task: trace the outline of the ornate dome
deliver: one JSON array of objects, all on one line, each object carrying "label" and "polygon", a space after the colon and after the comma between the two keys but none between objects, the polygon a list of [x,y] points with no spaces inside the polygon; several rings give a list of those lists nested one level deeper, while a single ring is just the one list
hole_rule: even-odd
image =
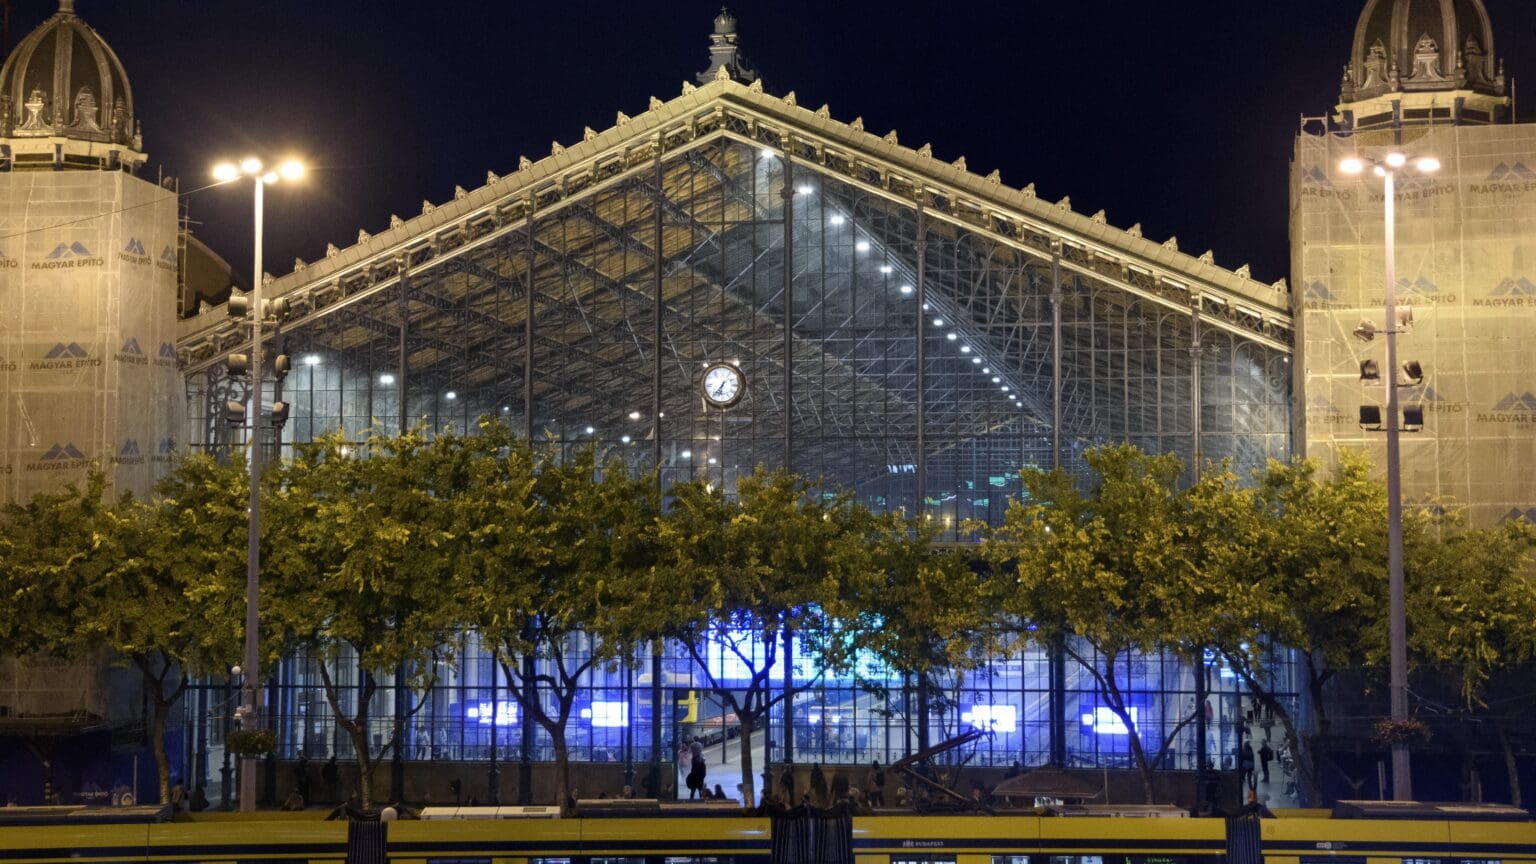
[{"label": "ornate dome", "polygon": [[[0,68],[0,138],[11,139],[14,145],[23,145],[27,139],[62,139],[99,145],[89,151],[100,157],[115,155],[130,163],[142,161],[132,91],[120,60],[95,30],[74,14],[74,0],[60,0],[58,11],[23,39]],[[83,148],[65,147],[73,155]]]},{"label": "ornate dome", "polygon": [[1482,0],[1368,0],[1355,30],[1350,64],[1346,67],[1340,101],[1350,103],[1372,99],[1387,94],[1465,91],[1500,98],[1506,94],[1502,63],[1495,60],[1492,26]]}]

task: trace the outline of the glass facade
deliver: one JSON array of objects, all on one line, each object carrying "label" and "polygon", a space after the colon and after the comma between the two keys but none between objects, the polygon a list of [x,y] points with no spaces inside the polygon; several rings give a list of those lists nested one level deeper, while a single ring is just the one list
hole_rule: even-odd
[{"label": "glass facade", "polygon": [[[292,360],[292,373],[261,397],[291,406],[280,449],[333,428],[472,426],[479,415],[496,414],[537,440],[564,447],[593,442],[672,482],[706,476],[728,492],[756,466],[788,466],[872,505],[941,521],[955,541],[966,518],[996,522],[1020,491],[1019,468],[1057,464],[1079,471],[1087,447],[1124,440],[1186,461],[1229,459],[1244,473],[1289,454],[1290,351],[1227,305],[1219,309],[1193,288],[1050,236],[1029,220],[972,214],[964,202],[725,113],[693,121],[689,140],[615,151],[560,188],[532,186],[486,224],[471,221],[451,240],[351,266],[354,274],[291,291],[301,311],[273,340]],[[937,742],[974,726],[994,731],[970,757],[979,764],[1130,766],[1124,726],[1099,702],[1090,673],[1033,647],[1016,656],[937,682],[928,738]],[[732,760],[731,725],[681,645],[587,676],[570,733],[573,759],[666,765],[678,741],[698,736]],[[757,737],[769,760],[855,764],[900,759],[919,741],[913,683],[867,667],[860,681],[823,677],[796,658],[795,680],[818,682],[796,696],[787,728],[781,705]],[[497,684],[487,652],[467,633],[423,708],[404,722],[405,760],[485,760],[545,760],[551,744]],[[1119,661],[1150,750],[1192,713],[1202,713],[1213,763],[1234,750],[1241,700],[1234,680],[1207,666],[1209,708],[1197,711],[1195,670],[1171,657],[1139,656]],[[269,694],[284,756],[348,754],[309,658],[293,656],[280,670]],[[189,441],[210,448],[238,442],[220,414],[226,400],[251,398],[217,363],[206,363],[188,377]],[[701,374],[721,362],[741,370],[746,393],[724,410],[704,398]],[[386,679],[374,697],[375,739],[381,744],[420,694],[398,700]],[[1160,768],[1195,768],[1194,723],[1183,726]]]}]

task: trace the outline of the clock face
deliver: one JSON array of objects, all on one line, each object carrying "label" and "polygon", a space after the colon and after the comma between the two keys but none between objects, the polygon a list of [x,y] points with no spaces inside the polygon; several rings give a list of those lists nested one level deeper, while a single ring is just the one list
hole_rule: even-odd
[{"label": "clock face", "polygon": [[704,398],[710,403],[721,408],[729,407],[737,403],[744,394],[744,378],[741,371],[735,366],[727,364],[716,364],[707,369],[702,380]]}]

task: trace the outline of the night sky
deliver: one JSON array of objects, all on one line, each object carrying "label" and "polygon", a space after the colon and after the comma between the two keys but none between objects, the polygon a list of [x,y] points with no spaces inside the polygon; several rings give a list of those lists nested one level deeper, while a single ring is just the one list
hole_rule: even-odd
[{"label": "night sky", "polygon": [[[1254,277],[1268,283],[1287,274],[1287,170],[1300,115],[1320,115],[1333,106],[1362,0],[1101,0],[1097,2],[928,3],[747,0],[735,3],[744,51],[776,94],[794,89],[802,106],[829,104],[839,121],[861,115],[877,135],[895,127],[908,147],[931,141],[937,159],[965,156],[972,171],[999,169],[1008,186],[1035,182],[1043,199],[1069,195],[1080,214],[1106,209],[1112,225],[1141,222],[1149,239],[1176,234],[1184,252],[1214,251],[1221,266],[1252,264]],[[205,184],[209,165],[223,156],[303,154],[317,169],[307,184],[268,195],[267,270],[282,276],[295,257],[322,258],[327,241],[346,248],[362,228],[377,234],[392,214],[418,215],[422,199],[449,200],[456,184],[476,189],[489,171],[512,173],[520,155],[542,158],[553,141],[579,142],[583,125],[605,130],[619,110],[639,115],[652,94],[668,100],[707,63],[707,39],[718,3],[335,0],[78,0],[78,12],[113,46],[128,69],[150,159],[143,176],[177,175],[184,191]],[[249,194],[231,188],[202,191],[191,198],[196,233],[244,272],[250,264]],[[1531,82],[1520,117],[1536,120],[1536,2],[1487,0],[1498,52],[1518,82]],[[53,0],[15,0],[13,42],[53,11]]]}]

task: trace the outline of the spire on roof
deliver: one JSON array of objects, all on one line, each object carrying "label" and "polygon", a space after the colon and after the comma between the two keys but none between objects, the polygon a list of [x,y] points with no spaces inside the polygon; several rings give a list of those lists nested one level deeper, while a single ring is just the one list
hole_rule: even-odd
[{"label": "spire on roof", "polygon": [[737,31],[737,18],[724,7],[715,19],[710,41],[710,66],[696,76],[699,85],[714,81],[722,68],[732,80],[748,84],[758,79],[758,73],[740,52]]}]

